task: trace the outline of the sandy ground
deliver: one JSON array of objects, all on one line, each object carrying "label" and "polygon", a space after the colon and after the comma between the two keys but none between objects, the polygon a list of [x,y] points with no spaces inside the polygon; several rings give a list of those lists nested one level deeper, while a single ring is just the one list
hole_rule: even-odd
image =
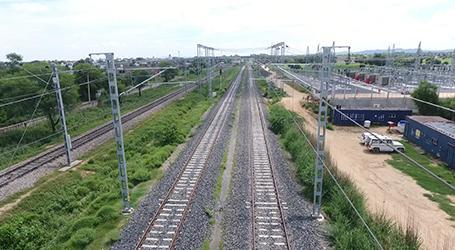
[{"label": "sandy ground", "polygon": [[[384,161],[391,158],[389,154],[373,154],[367,151],[365,146],[359,144],[359,138],[362,133],[361,128],[345,127],[336,127],[334,131],[327,130],[326,147],[330,152],[340,170],[350,175],[356,184],[366,195],[368,208],[373,212],[385,212],[392,217],[402,226],[415,225],[426,249],[455,249],[455,222],[448,220],[449,216],[442,210],[438,208],[438,204],[431,201],[423,195],[429,192],[418,185],[412,178],[389,165]],[[289,96],[282,99],[281,104],[302,116],[306,119],[306,128],[317,133],[317,120],[305,109],[301,107],[300,102],[307,95],[293,89],[285,83],[285,90]],[[385,127],[371,129],[375,132],[385,134]]]}]

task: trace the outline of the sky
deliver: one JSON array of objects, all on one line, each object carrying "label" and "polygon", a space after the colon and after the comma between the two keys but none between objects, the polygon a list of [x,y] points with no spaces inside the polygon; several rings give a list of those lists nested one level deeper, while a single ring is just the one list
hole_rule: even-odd
[{"label": "sky", "polygon": [[165,57],[170,54],[174,56],[191,57],[196,55],[197,43],[220,49],[215,55],[223,55],[261,53],[271,53],[266,48],[275,43],[284,42],[290,47],[290,53],[305,53],[308,45],[311,53],[316,52],[317,46],[331,46],[334,40],[337,45],[351,46],[351,51],[360,51],[370,49],[386,49],[393,44],[398,48],[416,48],[421,40],[423,50],[453,49],[455,45],[455,0],[310,0],[273,1],[257,0],[230,0],[226,1],[208,0],[195,1],[183,0],[157,0],[0,0],[0,61],[5,61],[5,55],[14,51],[24,56],[24,61],[39,60],[76,60],[87,57],[91,52],[114,52],[116,57]]}]

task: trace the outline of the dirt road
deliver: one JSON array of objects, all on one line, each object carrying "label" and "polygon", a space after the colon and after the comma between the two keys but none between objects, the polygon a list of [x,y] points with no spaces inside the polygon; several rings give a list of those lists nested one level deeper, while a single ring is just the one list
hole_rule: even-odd
[{"label": "dirt road", "polygon": [[[373,154],[368,152],[365,147],[359,144],[359,137],[362,133],[361,128],[347,127],[336,127],[334,131],[327,130],[326,147],[330,152],[340,170],[350,175],[356,184],[366,195],[368,208],[373,212],[385,211],[388,215],[392,217],[403,227],[414,224],[418,230],[425,248],[432,249],[455,249],[455,222],[448,220],[449,216],[439,208],[437,203],[431,201],[423,195],[429,192],[418,185],[412,178],[389,165],[384,161],[391,158],[389,154]],[[300,101],[307,95],[295,90],[288,85],[283,84],[288,97],[282,98],[280,104],[306,118],[306,128],[316,134],[317,126],[317,121],[309,111],[301,107]],[[371,129],[375,132],[385,134],[386,129],[384,127]]]}]

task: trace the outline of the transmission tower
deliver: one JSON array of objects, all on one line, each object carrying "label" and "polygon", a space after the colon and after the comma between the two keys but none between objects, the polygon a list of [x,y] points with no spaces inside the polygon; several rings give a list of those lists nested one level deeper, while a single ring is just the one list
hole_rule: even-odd
[{"label": "transmission tower", "polygon": [[390,46],[388,47],[387,56],[386,63],[386,67],[389,67],[387,68],[391,67],[391,53]]},{"label": "transmission tower", "polygon": [[420,80],[420,74],[421,60],[421,52],[422,54],[421,46],[421,42],[419,42],[418,48],[416,52],[415,61],[414,69],[416,76],[417,84],[419,84]]},{"label": "transmission tower", "polygon": [[306,63],[309,63],[309,57],[310,55],[309,50],[309,46],[307,46],[306,57],[306,61],[305,59]]}]

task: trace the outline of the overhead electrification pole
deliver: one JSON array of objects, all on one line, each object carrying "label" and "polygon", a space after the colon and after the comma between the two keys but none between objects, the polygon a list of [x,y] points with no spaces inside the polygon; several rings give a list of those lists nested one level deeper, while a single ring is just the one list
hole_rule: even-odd
[{"label": "overhead electrification pole", "polygon": [[331,63],[332,49],[337,48],[348,48],[348,60],[350,60],[350,46],[333,46],[331,47],[322,47],[322,69],[320,73],[320,84],[318,125],[317,142],[316,148],[317,152],[316,159],[314,189],[313,216],[319,216],[321,211],[322,187],[323,178],[324,158],[325,142],[326,132],[326,128],[328,113],[327,103],[328,99],[328,89],[330,85],[331,77]]},{"label": "overhead electrification pole", "polygon": [[127,214],[132,212],[132,209],[130,205],[130,201],[128,184],[126,162],[124,148],[123,134],[121,118],[119,102],[118,95],[118,91],[116,75],[116,71],[114,61],[114,53],[93,53],[89,56],[96,55],[105,55],[106,59],[106,66],[108,78],[109,85],[110,99],[112,108],[114,131],[116,147],[119,170],[121,188],[122,196],[123,208],[122,213]]},{"label": "overhead electrification pole", "polygon": [[63,132],[65,143],[65,147],[67,158],[67,165],[70,166],[72,162],[71,155],[71,139],[68,133],[66,123],[64,108],[61,92],[60,84],[59,80],[58,71],[56,66],[55,63],[52,63],[51,66],[52,67],[53,81],[55,85],[57,102],[59,111],[60,121]]},{"label": "overhead electrification pole", "polygon": [[322,62],[322,66],[320,86],[318,126],[317,143],[316,147],[317,149],[316,161],[315,174],[314,191],[313,212],[313,216],[320,216],[321,206],[323,173],[324,161],[325,138],[326,134],[327,112],[327,104],[324,102],[327,101],[331,70],[331,65],[330,61],[332,47],[323,47]]},{"label": "overhead electrification pole", "polygon": [[87,78],[88,92],[88,100],[90,104],[91,102],[90,87],[89,75],[90,74],[87,74]]}]

